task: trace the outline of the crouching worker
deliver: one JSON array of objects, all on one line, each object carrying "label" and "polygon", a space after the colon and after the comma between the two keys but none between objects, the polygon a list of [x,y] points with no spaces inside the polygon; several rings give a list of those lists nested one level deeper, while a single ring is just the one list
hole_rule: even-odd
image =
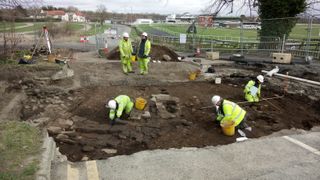
[{"label": "crouching worker", "polygon": [[261,85],[264,81],[264,77],[262,75],[258,75],[256,79],[254,80],[250,80],[245,87],[244,91],[245,97],[245,99],[249,102],[259,102],[259,98],[261,97]]},{"label": "crouching worker", "polygon": [[243,129],[247,128],[248,127],[246,123],[245,124],[246,111],[240,107],[240,106],[235,103],[222,98],[220,96],[216,95],[212,97],[212,102],[213,104],[216,108],[217,118],[216,120],[222,124],[226,123],[228,121],[233,121],[236,128]]},{"label": "crouching worker", "polygon": [[132,109],[134,104],[131,100],[129,96],[125,95],[120,95],[115,98],[115,99],[108,101],[108,103],[106,106],[107,108],[111,108],[110,109],[109,117],[111,121],[111,125],[114,125],[116,120],[120,120],[121,116],[123,115],[123,111],[125,111],[126,114],[129,115]]}]

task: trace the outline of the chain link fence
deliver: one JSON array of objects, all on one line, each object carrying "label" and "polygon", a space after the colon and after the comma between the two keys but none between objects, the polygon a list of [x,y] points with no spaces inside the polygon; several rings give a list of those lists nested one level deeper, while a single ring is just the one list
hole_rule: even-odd
[{"label": "chain link fence", "polygon": [[[137,26],[135,30],[139,33],[146,31],[149,33],[149,37],[152,41],[154,43],[168,46],[178,51],[194,52],[199,48],[202,52],[207,51],[219,51],[221,55],[239,54],[246,55],[251,55],[265,57],[270,57],[273,52],[291,53],[294,57],[320,59],[319,49],[320,43],[320,19],[313,16],[307,16],[309,17],[291,18],[280,18],[263,20],[259,20],[254,22],[244,21],[216,21],[209,27],[202,27],[197,25],[198,32],[195,34],[185,33],[190,25],[180,24],[155,24],[148,26]],[[186,43],[180,43],[180,34],[186,34]],[[273,26],[276,31],[272,33],[263,31],[262,27],[270,31],[272,31]],[[282,29],[282,27],[287,29],[288,25],[293,27],[290,32]]]},{"label": "chain link fence", "polygon": [[[52,48],[53,50],[60,49],[69,49],[77,51],[90,51],[105,48],[106,40],[107,38],[104,32],[111,25],[101,25],[97,23],[81,22],[68,22],[49,18],[45,19],[22,19],[19,17],[2,15],[0,25],[0,53],[3,58],[7,58],[19,51],[24,50],[32,50],[36,44],[38,49],[43,48],[47,48],[45,37],[43,34],[43,27],[46,26],[48,30]],[[80,41],[84,38],[84,41]]]}]

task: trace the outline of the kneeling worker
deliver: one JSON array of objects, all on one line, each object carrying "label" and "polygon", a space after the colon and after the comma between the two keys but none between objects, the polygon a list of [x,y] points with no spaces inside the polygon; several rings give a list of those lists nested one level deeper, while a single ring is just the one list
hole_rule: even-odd
[{"label": "kneeling worker", "polygon": [[256,79],[254,80],[250,80],[245,87],[244,91],[245,97],[245,99],[249,102],[259,102],[259,98],[261,97],[261,85],[264,81],[264,77],[262,75],[258,75]]},{"label": "kneeling worker", "polygon": [[228,121],[233,121],[235,126],[240,129],[244,129],[248,127],[244,121],[246,115],[246,111],[240,107],[240,106],[235,103],[224,99],[217,95],[216,95],[212,97],[212,102],[215,107],[216,107],[217,119],[215,119],[221,123],[219,124],[223,124]]},{"label": "kneeling worker", "polygon": [[105,106],[108,108],[110,108],[109,118],[110,118],[112,126],[114,124],[117,119],[119,120],[123,113],[124,110],[125,112],[125,113],[129,115],[134,105],[134,104],[131,100],[129,96],[125,95],[119,95],[114,99],[109,101],[107,105]]}]

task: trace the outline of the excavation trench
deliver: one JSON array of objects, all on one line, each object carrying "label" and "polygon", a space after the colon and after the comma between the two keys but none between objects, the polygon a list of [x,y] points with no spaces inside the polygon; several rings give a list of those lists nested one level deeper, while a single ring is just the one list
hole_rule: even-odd
[{"label": "excavation trench", "polygon": [[[55,140],[62,154],[66,155],[70,161],[76,161],[94,159],[105,159],[113,156],[130,154],[144,150],[190,147],[198,147],[213,146],[233,143],[239,135],[232,137],[223,136],[220,126],[215,122],[215,108],[200,109],[200,107],[211,105],[210,101],[211,95],[218,94],[235,102],[243,101],[242,90],[244,81],[232,81],[219,85],[204,82],[178,83],[162,86],[110,86],[80,89],[67,96],[63,94],[53,100],[63,101],[66,107],[59,110],[58,106],[46,109],[46,113],[52,119],[47,126],[49,133]],[[307,130],[320,123],[319,102],[314,102],[303,96],[288,95],[283,98],[264,101],[257,104],[242,104],[243,108],[248,112],[247,124],[253,128],[252,132],[245,132],[249,138],[258,138],[283,129],[298,128]],[[105,101],[120,94],[126,94],[133,98],[142,97],[148,100],[147,108],[143,111],[134,110],[129,117],[123,117],[124,121],[113,126],[109,126],[108,112],[105,106]],[[273,97],[281,94],[273,90],[265,90],[263,92],[263,97]]]}]

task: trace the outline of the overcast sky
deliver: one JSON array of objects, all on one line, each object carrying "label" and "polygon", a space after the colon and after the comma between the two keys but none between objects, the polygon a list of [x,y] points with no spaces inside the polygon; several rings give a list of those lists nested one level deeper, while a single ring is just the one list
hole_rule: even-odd
[{"label": "overcast sky", "polygon": [[[201,0],[203,1],[197,0],[74,0],[70,1],[60,0],[44,0],[44,5],[51,5],[59,7],[63,7],[74,6],[82,10],[96,10],[98,4],[103,4],[107,7],[108,11],[111,11],[123,13],[151,13],[170,14],[174,13],[178,14],[180,13],[189,12],[193,14],[198,14],[202,12],[200,11],[209,4],[210,0]],[[244,12],[235,12],[230,15],[240,15]]]}]

